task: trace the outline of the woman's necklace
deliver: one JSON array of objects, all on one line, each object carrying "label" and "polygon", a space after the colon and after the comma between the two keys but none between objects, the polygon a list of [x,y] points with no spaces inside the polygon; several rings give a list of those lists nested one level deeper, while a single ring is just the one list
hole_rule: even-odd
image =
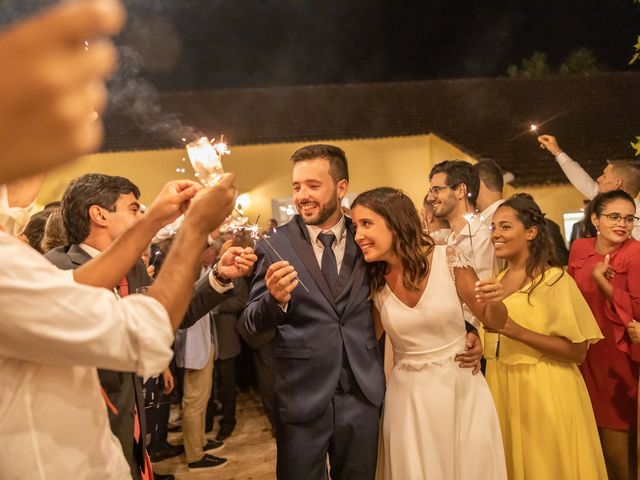
[{"label": "woman's necklace", "polygon": [[594,244],[594,249],[597,254],[604,256],[608,254],[611,254],[616,251],[619,247],[619,245],[617,245],[608,249],[604,248],[603,249],[601,245],[599,245],[599,240],[601,240],[601,236],[597,236],[595,241]]}]

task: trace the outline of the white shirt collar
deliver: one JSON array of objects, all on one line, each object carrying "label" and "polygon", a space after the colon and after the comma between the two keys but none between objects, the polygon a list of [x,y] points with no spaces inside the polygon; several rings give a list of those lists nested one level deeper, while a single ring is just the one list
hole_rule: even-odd
[{"label": "white shirt collar", "polygon": [[499,199],[490,205],[484,210],[480,214],[480,220],[487,225],[490,225],[493,216],[495,212],[500,205],[506,201],[503,199]]},{"label": "white shirt collar", "polygon": [[102,252],[84,243],[80,243],[79,246],[80,248],[93,258],[99,256]]},{"label": "white shirt collar", "polygon": [[343,215],[340,219],[331,229],[324,230],[317,226],[313,225],[306,225],[309,232],[312,244],[317,244],[317,238],[320,233],[328,233],[330,232],[334,234],[336,238],[336,245],[340,244],[343,240],[346,230],[346,224]]}]

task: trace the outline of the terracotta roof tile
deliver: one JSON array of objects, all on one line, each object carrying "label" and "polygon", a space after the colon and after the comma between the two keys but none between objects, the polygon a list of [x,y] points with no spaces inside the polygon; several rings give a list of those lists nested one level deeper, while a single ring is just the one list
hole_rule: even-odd
[{"label": "terracotta roof tile", "polygon": [[183,134],[194,135],[180,125],[192,125],[209,135],[225,133],[233,145],[263,144],[284,142],[386,137],[436,133],[472,155],[493,157],[504,169],[514,173],[518,185],[566,182],[561,171],[538,146],[534,135],[528,130],[531,123],[540,123],[540,132],[556,134],[562,147],[594,176],[600,174],[606,158],[629,157],[634,153],[629,144],[640,132],[640,73],[608,73],[586,76],[553,76],[538,80],[501,78],[290,87],[255,89],[234,89],[160,93],[159,102],[163,114],[127,115],[110,110],[105,117],[107,135],[103,151],[144,150],[180,147]]}]

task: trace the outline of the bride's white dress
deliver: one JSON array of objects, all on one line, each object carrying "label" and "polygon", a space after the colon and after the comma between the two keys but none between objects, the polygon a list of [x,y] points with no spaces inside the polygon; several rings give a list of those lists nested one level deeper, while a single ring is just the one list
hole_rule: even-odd
[{"label": "bride's white dress", "polygon": [[481,374],[473,375],[470,369],[460,369],[453,356],[465,347],[466,334],[461,305],[455,286],[453,267],[470,265],[453,247],[435,246],[428,283],[418,303],[412,309],[400,301],[387,286],[376,295],[374,301],[393,348],[394,365],[388,380],[383,417],[384,480],[495,480],[507,479],[501,431],[492,397],[485,379]]}]

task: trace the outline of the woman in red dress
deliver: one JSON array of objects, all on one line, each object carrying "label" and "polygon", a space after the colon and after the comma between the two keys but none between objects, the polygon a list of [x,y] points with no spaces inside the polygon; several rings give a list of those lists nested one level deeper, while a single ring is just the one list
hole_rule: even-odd
[{"label": "woman in red dress", "polygon": [[591,220],[598,232],[596,238],[585,238],[574,241],[570,254],[568,270],[575,280],[591,309],[606,339],[591,346],[581,368],[590,396],[599,430],[606,463],[612,479],[622,479],[636,478],[636,441],[638,382],[640,346],[633,344],[627,332],[627,326],[640,317],[640,243],[630,237],[634,224],[638,219],[634,217],[636,209],[633,198],[620,189],[598,195],[593,201]]}]

